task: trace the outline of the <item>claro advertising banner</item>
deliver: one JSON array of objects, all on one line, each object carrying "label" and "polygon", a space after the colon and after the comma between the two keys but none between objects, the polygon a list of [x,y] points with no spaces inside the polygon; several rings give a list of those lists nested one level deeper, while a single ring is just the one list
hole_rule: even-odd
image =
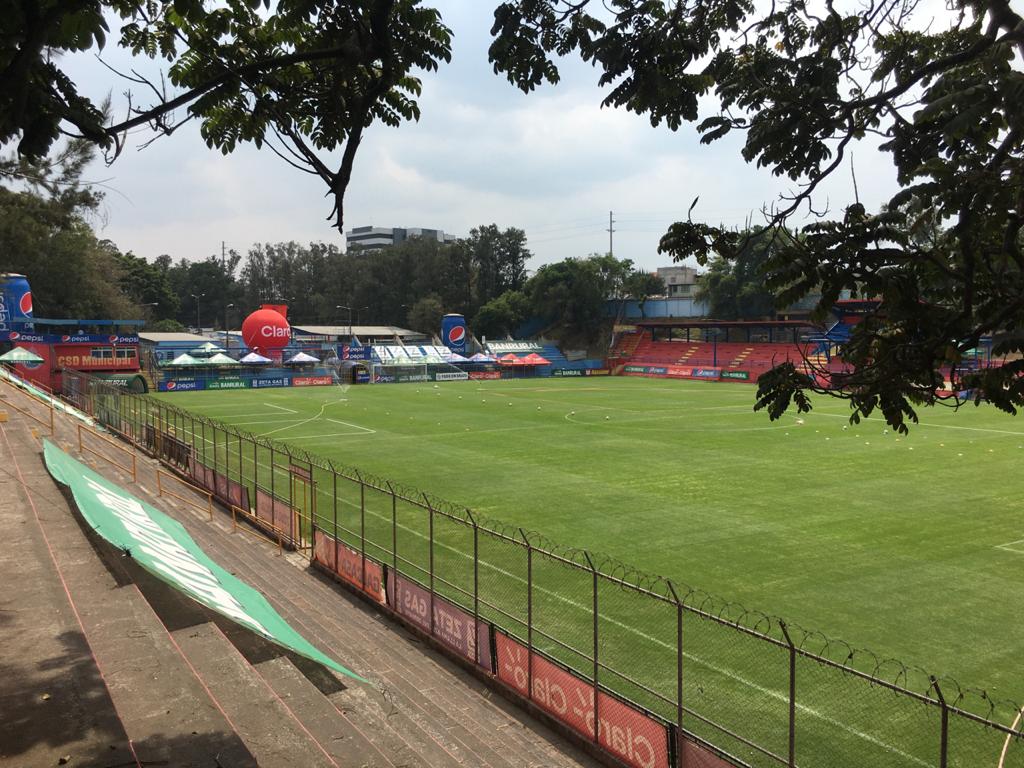
[{"label": "claro advertising banner", "polygon": [[363,682],[367,682],[320,651],[292,628],[272,607],[260,593],[220,567],[195,543],[182,525],[158,510],[142,502],[62,451],[46,439],[44,449],[47,468],[56,481],[69,487],[78,508],[90,528],[115,547],[131,554],[133,561],[152,574],[214,611],[233,620],[271,641],[340,673]]},{"label": "claro advertising banner", "polygon": [[593,739],[596,719],[601,745],[627,764],[639,768],[669,768],[667,728],[654,719],[604,692],[599,693],[596,718],[593,686],[535,652],[532,656],[532,692],[528,691],[530,676],[530,654],[525,646],[501,632],[495,632],[498,677],[521,694],[528,697],[559,720],[589,739]]}]

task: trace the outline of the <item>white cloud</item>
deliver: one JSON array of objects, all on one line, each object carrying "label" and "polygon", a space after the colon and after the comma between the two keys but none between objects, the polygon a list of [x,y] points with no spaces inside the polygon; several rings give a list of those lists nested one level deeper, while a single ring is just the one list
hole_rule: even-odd
[{"label": "white cloud", "polygon": [[[574,59],[563,64],[561,84],[525,96],[491,71],[486,58],[491,8],[449,0],[439,3],[455,34],[453,63],[423,77],[422,120],[396,129],[371,125],[361,146],[346,200],[346,228],[359,225],[436,227],[459,235],[484,222],[525,228],[539,263],[608,249],[607,211],[616,211],[615,252],[649,269],[666,262],[655,250],[668,223],[684,216],[692,200],[700,195],[694,218],[740,225],[793,184],[745,163],[740,156],[743,136],[732,136],[709,147],[700,145],[692,125],[675,132],[651,127],[646,117],[599,107],[604,94],[595,86],[596,70]],[[226,157],[206,147],[193,124],[138,153],[129,148],[111,169],[97,167],[91,175],[112,180],[105,210],[108,223],[103,235],[147,258],[169,252],[173,257],[200,258],[219,250],[221,239],[242,252],[256,241],[341,241],[326,217],[331,209],[322,180],[292,169],[270,152],[245,145]],[[864,143],[854,150],[861,198],[870,207],[878,206],[894,189],[891,166],[872,144]],[[79,85],[96,99],[111,88],[111,75],[88,56],[78,56],[71,64]],[[854,197],[848,169],[823,184],[821,200],[840,208]],[[115,65],[127,64],[126,53],[110,48],[107,53]]]}]

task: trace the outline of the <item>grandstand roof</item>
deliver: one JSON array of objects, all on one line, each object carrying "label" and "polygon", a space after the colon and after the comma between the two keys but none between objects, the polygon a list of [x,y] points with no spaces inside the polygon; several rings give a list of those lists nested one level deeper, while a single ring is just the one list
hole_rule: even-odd
[{"label": "grandstand roof", "polygon": [[746,321],[738,320],[728,321],[708,319],[678,318],[659,318],[648,320],[642,320],[631,323],[635,326],[646,328],[751,328],[756,327],[789,328],[822,327],[818,324],[805,320],[752,320]]},{"label": "grandstand roof", "polygon": [[402,338],[415,337],[422,337],[423,334],[410,330],[393,326],[368,326],[343,324],[345,325],[314,325],[292,326],[293,332],[306,335],[346,337],[352,334],[358,337],[388,337],[397,336]]},{"label": "grandstand roof", "polygon": [[142,331],[138,335],[141,340],[152,343],[190,343],[194,344],[210,341],[208,337],[186,332],[164,332]]}]

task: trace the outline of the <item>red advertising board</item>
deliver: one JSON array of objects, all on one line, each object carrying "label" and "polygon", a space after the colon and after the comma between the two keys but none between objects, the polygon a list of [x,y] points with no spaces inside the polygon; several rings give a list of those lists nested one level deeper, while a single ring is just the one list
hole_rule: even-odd
[{"label": "red advertising board", "polygon": [[641,376],[659,378],[677,378],[707,380],[719,380],[721,373],[721,369],[716,367],[687,367],[671,365],[643,365],[627,364],[622,371],[622,375],[633,376]]},{"label": "red advertising board", "polygon": [[[365,569],[362,555],[319,529],[314,529],[314,559],[347,582],[360,589],[378,602],[385,603],[385,597],[383,585],[383,570],[381,565],[369,559],[365,559]],[[365,572],[365,586],[363,582]]]},{"label": "red advertising board", "polygon": [[471,380],[495,380],[501,378],[501,371],[475,371],[468,374],[468,375]]},{"label": "red advertising board", "polygon": [[710,751],[681,735],[678,740],[680,760],[680,765],[686,768],[733,768],[733,764],[727,761]]},{"label": "red advertising board", "polygon": [[[526,646],[499,632],[495,632],[498,678],[528,697],[555,717],[587,738],[594,739],[594,690],[591,684],[577,677],[536,653],[532,654],[532,695],[528,695],[528,682],[531,674],[529,656]],[[638,768],[668,768],[669,760],[666,728],[652,718],[602,691],[599,695],[597,716],[600,745],[625,763]]]},{"label": "red advertising board", "polygon": [[213,487],[213,491],[217,497],[223,500],[228,500],[229,496],[228,491],[228,478],[224,475],[217,473],[215,476],[215,483]]},{"label": "red advertising board", "polygon": [[293,521],[294,509],[285,501],[273,497],[261,488],[257,488],[256,495],[256,515],[259,520],[270,523],[290,538],[294,536]]},{"label": "red advertising board", "polygon": [[298,387],[303,386],[324,386],[331,385],[333,381],[331,376],[294,376],[292,379],[292,386]]},{"label": "red advertising board", "polygon": [[430,619],[430,592],[414,582],[390,571],[388,577],[388,587],[389,603],[396,612],[466,658],[479,664],[490,672],[492,667],[489,638],[489,624],[478,622],[474,633],[474,620],[472,615],[435,594],[433,609],[433,628]]}]

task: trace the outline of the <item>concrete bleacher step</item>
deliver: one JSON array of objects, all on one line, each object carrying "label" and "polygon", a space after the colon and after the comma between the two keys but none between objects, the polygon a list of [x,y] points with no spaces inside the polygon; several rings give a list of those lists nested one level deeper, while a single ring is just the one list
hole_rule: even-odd
[{"label": "concrete bleacher step", "polygon": [[134,584],[119,587],[66,507],[51,510],[44,525],[51,540],[61,541],[55,557],[86,629],[86,636],[105,677],[110,694],[142,763],[203,767],[213,765],[254,766],[258,764],[228,720],[222,715],[177,649],[168,632]]},{"label": "concrete bleacher step", "polygon": [[[593,765],[592,761],[567,745],[564,739],[536,724],[514,706],[489,701],[494,693],[433,651],[425,653],[417,640],[381,617],[377,611],[338,593],[338,588],[295,566],[296,556],[272,557],[262,543],[251,537],[235,536],[150,493],[147,500],[183,522],[199,544],[220,564],[266,594],[282,616],[313,643],[357,671],[382,680],[389,697],[382,698],[376,691],[356,685],[327,694],[332,706],[394,766],[424,766],[434,768],[461,765],[489,768],[515,768]],[[152,467],[140,461],[140,486],[153,488]],[[288,701],[259,662],[248,659],[282,698]],[[176,633],[197,624],[171,624]]]},{"label": "concrete bleacher step", "polygon": [[[0,551],[0,583],[10,587],[0,591],[0,648],[3,654],[3,681],[0,690],[0,766],[54,766],[67,757],[72,765],[134,765],[128,739],[99,669],[65,592],[18,472],[20,467],[4,439],[0,441],[0,460],[9,471],[0,474],[0,530],[4,531],[5,546]],[[60,502],[56,489],[47,487],[48,480],[24,466],[24,480]],[[5,437],[10,430],[11,443],[31,441],[27,430],[4,426]],[[37,492],[36,503],[47,501]]]},{"label": "concrete bleacher step", "polygon": [[176,630],[172,634],[185,656],[201,678],[258,763],[263,768],[284,768],[297,765],[312,768],[337,768],[344,763],[337,762],[303,725],[263,678],[236,649],[213,622]]},{"label": "concrete bleacher step", "polygon": [[[356,726],[326,694],[317,688],[301,670],[288,658],[281,656],[255,665],[256,669],[315,738],[340,765],[362,768],[397,768],[402,764],[392,761],[397,752],[382,738],[382,748],[374,744],[371,734],[385,735],[376,723],[371,731],[365,733]],[[323,670],[324,675],[331,674]]]},{"label": "concrete bleacher step", "polygon": [[[454,680],[423,653],[415,640],[397,638],[385,647],[380,643],[381,633],[405,633],[357,606],[344,622],[325,607],[344,599],[328,581],[300,571],[285,560],[252,562],[252,542],[237,537],[221,538],[219,544],[233,550],[226,560],[242,579],[265,591],[272,584],[289,598],[275,607],[299,631],[328,652],[385,683],[386,699],[357,685],[329,696],[332,702],[396,764],[434,766],[470,765],[495,768],[572,765],[580,764],[541,739],[526,737],[525,729],[492,704],[475,701],[472,705],[452,692]],[[201,527],[195,535],[203,536]]]},{"label": "concrete bleacher step", "polygon": [[[439,734],[444,728],[409,715],[415,708],[398,693],[388,703],[378,694],[353,684],[350,688],[328,695],[333,705],[382,752],[398,766],[425,766],[429,768],[443,768],[460,765],[490,765],[485,762],[464,761],[460,751]],[[262,581],[269,577],[278,589],[284,588],[291,599],[274,607],[297,630],[312,641],[358,670],[379,678],[384,670],[352,649],[368,642],[366,637],[355,637],[338,645],[327,633],[324,627],[310,623],[310,618],[294,608],[298,605],[307,605],[301,596],[310,588],[303,573],[281,560],[275,560],[271,567],[282,573],[267,573],[266,564],[261,568],[249,562],[253,552],[239,536],[219,539],[239,555],[239,560],[229,556],[223,560],[239,577],[261,590],[269,586]],[[230,631],[232,641],[248,653],[254,653],[250,642],[238,637],[238,632]],[[318,612],[324,609],[320,606],[311,606],[311,611]],[[292,592],[292,582],[299,591]],[[195,532],[201,537],[203,528]]]},{"label": "concrete bleacher step", "polygon": [[[392,644],[390,652],[384,653],[374,643],[358,649],[368,668],[378,670],[388,688],[388,694],[408,719],[429,731],[433,738],[464,764],[501,767],[576,765],[544,740],[526,738],[525,728],[492,702],[480,683],[467,678],[459,682],[475,688],[488,699],[483,702],[476,700],[469,706],[465,697],[451,695],[451,687],[444,678],[446,662],[425,655],[417,639],[397,628],[391,632],[407,635],[402,644]],[[343,626],[328,616],[331,632],[337,635],[352,632],[352,640],[344,646],[351,654],[360,645],[357,628]]]}]

